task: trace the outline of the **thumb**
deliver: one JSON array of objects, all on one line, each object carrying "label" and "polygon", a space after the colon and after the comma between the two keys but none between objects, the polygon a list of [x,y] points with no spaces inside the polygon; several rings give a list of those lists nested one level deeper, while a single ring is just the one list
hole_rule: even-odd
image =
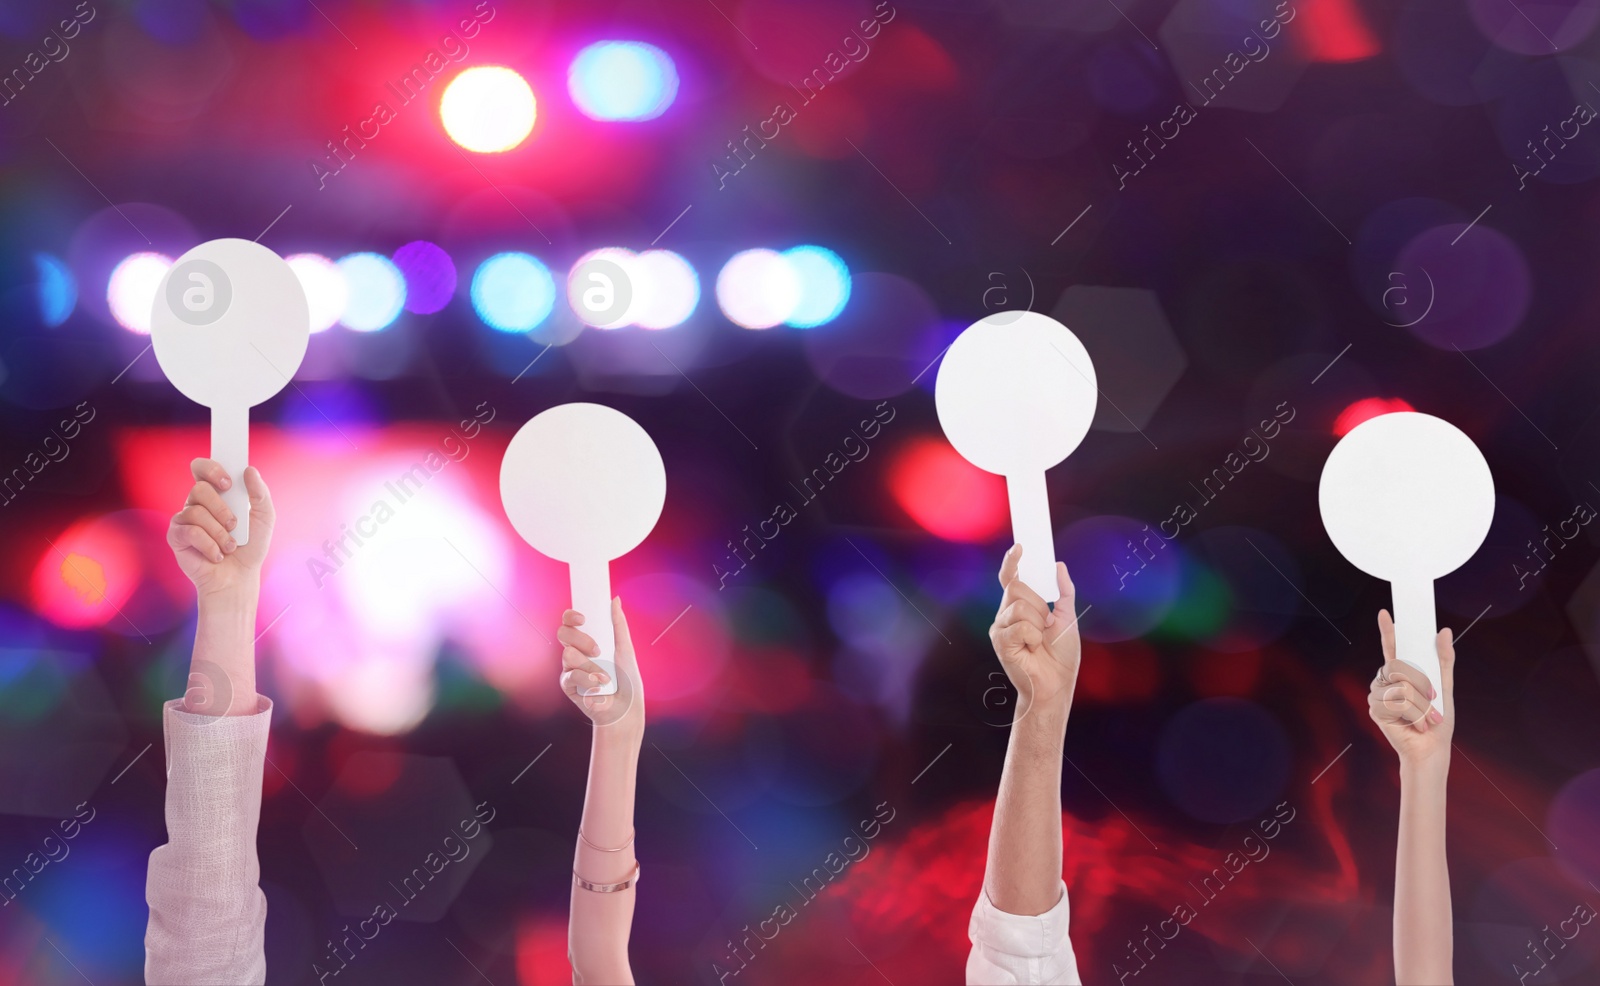
[{"label": "thumb", "polygon": [[1065,563],[1058,561],[1056,565],[1056,576],[1059,594],[1055,607],[1058,613],[1064,606],[1068,612],[1072,612],[1075,599],[1075,586],[1071,579]]},{"label": "thumb", "polygon": [[637,674],[637,664],[628,624],[619,596],[613,598],[611,608],[615,645],[615,654],[618,664],[631,673]]},{"label": "thumb", "polygon": [[245,469],[243,477],[250,502],[250,515],[253,527],[256,523],[264,524],[269,530],[273,525],[275,520],[275,509],[270,492],[259,472],[253,465]]}]

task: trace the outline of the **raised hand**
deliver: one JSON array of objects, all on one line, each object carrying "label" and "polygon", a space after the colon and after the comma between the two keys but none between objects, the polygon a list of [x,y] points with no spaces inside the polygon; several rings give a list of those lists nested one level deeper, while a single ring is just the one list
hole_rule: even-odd
[{"label": "raised hand", "polygon": [[270,544],[275,513],[268,488],[255,467],[246,468],[243,478],[251,503],[249,545],[238,546],[230,533],[239,521],[223,501],[220,491],[229,489],[234,481],[215,460],[196,458],[190,465],[195,482],[182,508],[171,519],[166,539],[183,571],[195,585],[200,597],[236,590],[253,590],[259,588],[259,574]]},{"label": "raised hand", "polygon": [[1019,695],[1018,715],[1025,714],[1037,705],[1055,703],[1070,704],[1080,661],[1080,645],[1074,601],[1074,588],[1064,563],[1057,562],[1056,571],[1059,593],[1053,613],[1042,598],[1017,576],[1023,547],[1015,544],[1005,555],[999,577],[1004,593],[988,636],[1007,675]]},{"label": "raised hand", "polygon": [[[1378,617],[1384,664],[1371,683],[1369,694],[1369,714],[1399,755],[1402,762],[1415,766],[1434,763],[1447,765],[1455,721],[1453,699],[1453,669],[1455,656],[1452,630],[1440,630],[1436,637],[1443,696],[1435,696],[1427,676],[1420,670],[1396,658],[1394,622],[1387,610],[1381,610]],[[1431,707],[1435,699],[1440,699],[1443,713]]]},{"label": "raised hand", "polygon": [[589,689],[605,683],[610,677],[590,659],[599,656],[599,646],[588,634],[579,629],[585,622],[584,615],[570,609],[564,612],[557,638],[563,647],[561,685],[568,696],[597,726],[620,726],[642,730],[644,722],[644,700],[642,684],[626,619],[619,598],[612,599],[611,614],[615,637],[615,666],[620,678],[615,695],[587,696],[580,694],[580,689]]}]

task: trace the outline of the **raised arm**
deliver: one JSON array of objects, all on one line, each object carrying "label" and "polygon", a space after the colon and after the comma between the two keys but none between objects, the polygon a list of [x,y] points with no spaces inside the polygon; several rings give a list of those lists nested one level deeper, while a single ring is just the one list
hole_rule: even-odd
[{"label": "raised arm", "polygon": [[275,516],[268,488],[253,467],[242,477],[251,500],[250,543],[240,548],[229,533],[237,522],[219,494],[234,482],[215,461],[199,458],[190,465],[196,484],[169,526],[168,544],[197,590],[198,622],[185,697],[165,703],[163,717],[167,778],[165,817],[169,841],[151,852],[147,876],[146,982],[169,984],[212,983],[260,984],[265,981],[264,937],[266,901],[260,890],[256,838],[271,703],[255,692],[254,629],[262,565],[270,543]]},{"label": "raised arm", "polygon": [[594,639],[580,629],[586,618],[569,609],[557,636],[563,647],[562,689],[593,722],[591,756],[584,807],[575,851],[569,925],[569,955],[575,984],[633,984],[628,949],[639,872],[634,850],[634,810],[637,767],[644,729],[644,696],[636,659],[619,597],[612,600],[611,615],[616,639],[615,662],[620,679],[616,695],[587,697],[578,693],[609,679],[591,659],[600,653]]},{"label": "raised arm", "polygon": [[1401,791],[1394,904],[1394,958],[1398,986],[1448,986],[1453,983],[1453,921],[1446,853],[1446,790],[1454,722],[1453,685],[1454,651],[1451,630],[1440,630],[1436,641],[1441,673],[1443,714],[1431,708],[1434,692],[1424,672],[1396,659],[1394,624],[1387,611],[1380,611],[1378,619],[1385,663],[1370,686],[1369,712],[1399,756]]},{"label": "raised arm", "polygon": [[1017,577],[1022,547],[1014,546],[1006,554],[999,578],[1004,592],[989,638],[1018,696],[989,841],[984,886],[968,929],[973,945],[967,964],[967,982],[991,984],[1028,983],[1075,984],[1080,982],[1068,934],[1069,907],[1062,872],[1062,814],[1060,792],[1064,737],[1080,660],[1073,587],[1064,564],[1057,563],[1058,597],[1053,612],[1043,599]]}]

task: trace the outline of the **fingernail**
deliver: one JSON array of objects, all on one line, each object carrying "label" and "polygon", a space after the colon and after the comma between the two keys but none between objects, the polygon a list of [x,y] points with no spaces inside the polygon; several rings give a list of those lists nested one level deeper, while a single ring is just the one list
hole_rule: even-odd
[{"label": "fingernail", "polygon": [[1056,618],[1053,611],[1046,616],[1045,625],[1047,628],[1053,626]]},{"label": "fingernail", "polygon": [[1437,725],[1443,722],[1443,715],[1436,709],[1430,709],[1428,715],[1429,721]]},{"label": "fingernail", "polygon": [[230,536],[225,542],[223,549],[225,553],[232,553],[237,547],[237,543],[235,539]]},{"label": "fingernail", "polygon": [[229,532],[237,528],[237,517],[230,517],[226,528]]},{"label": "fingernail", "polygon": [[219,480],[217,485],[220,490],[225,490],[231,488],[231,480],[228,476],[224,475]]}]

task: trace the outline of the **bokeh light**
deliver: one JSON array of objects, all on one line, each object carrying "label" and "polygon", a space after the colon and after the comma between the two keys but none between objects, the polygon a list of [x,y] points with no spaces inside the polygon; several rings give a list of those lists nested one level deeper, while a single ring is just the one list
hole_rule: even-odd
[{"label": "bokeh light", "polygon": [[286,261],[297,277],[308,301],[311,332],[316,333],[324,331],[336,324],[345,312],[349,301],[349,286],[343,270],[333,260],[318,254],[307,253],[289,256]]},{"label": "bokeh light", "polygon": [[811,328],[830,322],[840,314],[850,297],[851,281],[848,267],[835,252],[819,246],[805,245],[788,249],[782,255],[791,265],[799,282],[799,300],[786,320],[787,325],[799,328]]},{"label": "bokeh light", "polygon": [[567,277],[567,294],[569,306],[583,324],[602,329],[619,329],[631,323],[639,310],[643,295],[648,291],[648,285],[642,275],[637,254],[624,248],[604,247],[584,253],[572,266]]},{"label": "bokeh light", "polygon": [[912,440],[894,454],[889,466],[889,489],[895,500],[920,526],[938,537],[962,542],[986,542],[998,537],[1009,524],[1009,509],[1005,479],[977,468],[963,458],[943,438],[923,437]]},{"label": "bokeh light", "polygon": [[795,269],[783,255],[769,249],[762,248],[743,251],[734,255],[722,268],[716,281],[716,294],[720,308],[731,321],[745,328],[764,329],[783,323],[794,313],[801,301],[801,283]]},{"label": "bokeh light", "polygon": [[393,254],[393,261],[404,277],[407,287],[405,310],[418,314],[431,314],[442,310],[454,295],[458,281],[456,268],[448,253],[438,246],[425,240],[417,240],[404,245]]},{"label": "bokeh light", "polygon": [[1390,413],[1411,411],[1415,410],[1410,404],[1399,398],[1392,399],[1373,397],[1359,400],[1352,403],[1339,413],[1333,424],[1333,434],[1337,437],[1343,437],[1360,424],[1375,417]]},{"label": "bokeh light", "polygon": [[149,335],[154,306],[159,286],[173,262],[169,256],[152,252],[141,252],[129,256],[117,265],[110,277],[107,293],[107,300],[112,315],[121,326],[132,332]]},{"label": "bokeh light", "polygon": [[680,83],[673,60],[661,49],[643,42],[601,41],[584,48],[573,61],[568,76],[569,93],[580,111],[590,118],[603,121],[644,121],[659,117],[674,101]]},{"label": "bokeh light", "polygon": [[511,150],[523,142],[532,131],[537,113],[534,93],[522,76],[511,69],[501,66],[477,66],[465,70],[449,83],[440,102],[441,121],[449,137],[464,149],[479,153],[495,153]]},{"label": "bokeh light", "polygon": [[64,262],[51,254],[41,252],[34,255],[35,270],[37,278],[37,300],[41,319],[47,327],[60,326],[72,314],[77,302],[77,287],[75,278]]},{"label": "bokeh light", "polygon": [[536,258],[521,252],[507,252],[492,256],[482,263],[474,275],[470,290],[472,303],[480,318],[490,327],[503,332],[525,332],[538,326],[549,316],[553,308],[556,292],[554,280],[548,268]]},{"label": "bokeh light", "polygon": [[631,320],[644,329],[665,329],[681,324],[693,313],[700,299],[700,286],[698,277],[692,266],[681,256],[668,250],[648,250],[636,256],[633,268],[637,276],[636,293]]},{"label": "bokeh light", "polygon": [[348,328],[361,332],[379,331],[387,327],[398,317],[404,306],[407,292],[405,279],[393,262],[379,254],[365,252],[349,255],[339,260],[337,265],[348,286],[348,299],[339,321]]}]

